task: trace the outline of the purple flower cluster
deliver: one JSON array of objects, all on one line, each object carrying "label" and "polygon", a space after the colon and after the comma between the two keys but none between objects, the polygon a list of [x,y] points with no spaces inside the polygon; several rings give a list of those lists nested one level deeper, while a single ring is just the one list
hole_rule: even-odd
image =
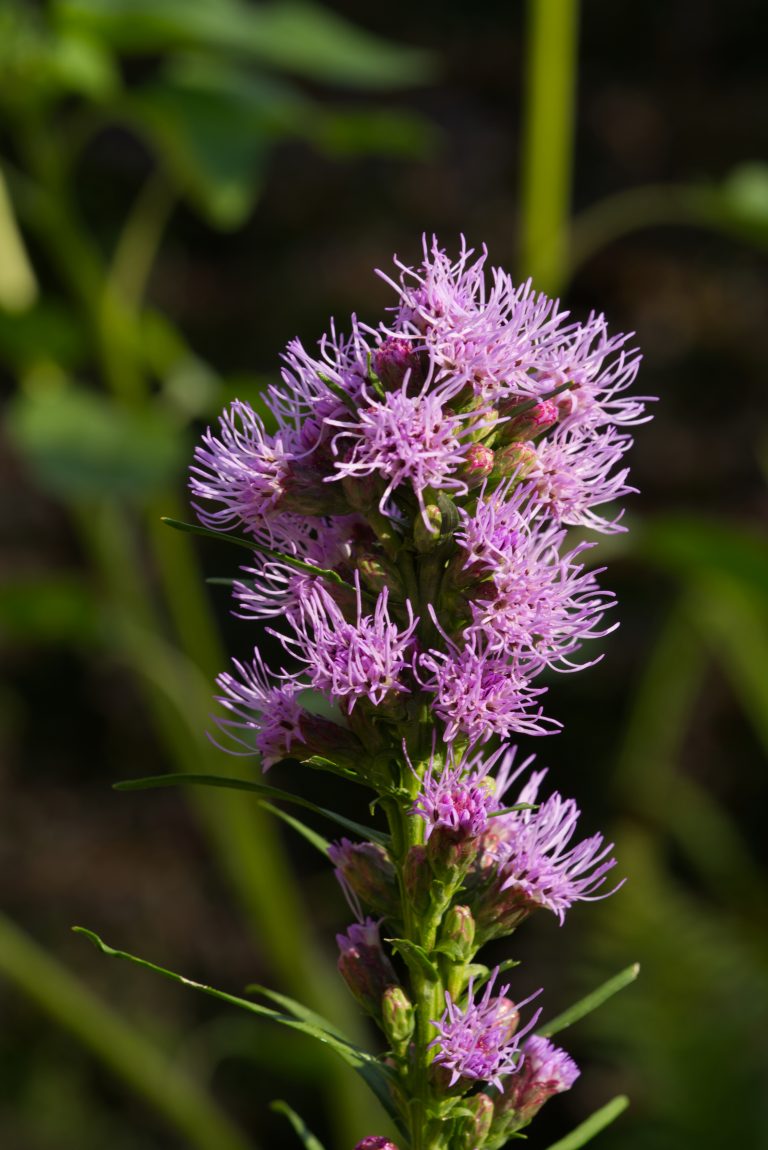
[{"label": "purple flower cluster", "polygon": [[[339,842],[328,851],[358,921],[339,937],[339,968],[354,994],[386,1031],[395,1060],[412,1056],[413,1010],[379,939],[382,919],[393,937],[418,927],[400,902],[409,898],[420,916],[444,915],[427,933],[443,964],[449,955],[463,974],[445,982],[445,1013],[429,1022],[436,1035],[423,1053],[456,1093],[487,1082],[498,1094],[487,1102],[514,1131],[549,1097],[571,1085],[579,1071],[564,1052],[532,1034],[538,1014],[519,1030],[519,1008],[492,972],[475,1002],[472,959],[483,942],[511,933],[537,907],[549,910],[561,921],[574,902],[604,897],[612,849],[599,834],[578,840],[578,805],[556,793],[538,797],[546,771],[532,772],[511,803],[506,794],[527,768],[503,742],[512,736],[553,734],[561,725],[544,712],[544,672],[578,670],[596,660],[578,656],[583,644],[608,634],[613,597],[588,565],[585,532],[623,531],[618,500],[632,491],[624,459],[632,441],[628,429],[645,420],[645,399],[628,394],[640,364],[625,335],[610,335],[600,314],[580,323],[528,283],[518,285],[463,244],[454,261],[433,240],[418,269],[396,262],[395,303],[386,322],[370,327],[353,319],[349,337],[332,329],[312,351],[294,339],[285,351],[282,381],[267,389],[267,420],[235,400],[196,450],[190,488],[205,526],[246,535],[254,551],[233,588],[239,617],[275,621],[271,628],[291,667],[270,673],[259,655],[218,678],[225,715],[216,724],[242,753],[259,752],[264,770],[283,758],[297,759],[369,785],[409,822],[408,849],[398,858],[379,843]],[[430,962],[412,937],[395,939],[404,964]],[[333,708],[319,716],[309,693],[320,693]]]},{"label": "purple flower cluster", "polygon": [[[284,617],[288,628],[281,641],[305,669],[301,684],[328,693],[347,713],[362,699],[372,708],[390,708],[396,696],[426,695],[448,743],[553,732],[559,725],[542,712],[545,687],[535,682],[545,669],[576,670],[575,654],[584,642],[606,633],[603,617],[613,598],[583,565],[588,542],[568,543],[568,526],[619,531],[620,510],[604,508],[629,491],[622,459],[632,440],[624,428],[643,420],[643,400],[626,395],[640,361],[623,336],[609,336],[602,315],[580,324],[529,285],[517,286],[464,245],[456,262],[432,242],[418,270],[400,265],[392,318],[375,329],[354,321],[349,338],[332,328],[313,355],[296,340],[287,347],[282,382],[266,393],[271,429],[246,403],[235,400],[197,449],[190,482],[200,517],[209,528],[245,531],[258,549],[234,586],[239,615],[249,618]],[[271,701],[293,708],[283,754],[299,747],[296,691],[265,687],[263,677],[238,670],[243,682],[223,681],[243,723],[268,728],[258,741],[277,755]],[[432,554],[432,579],[441,593],[403,578],[403,559]],[[441,620],[436,629],[427,615],[434,610]]]}]

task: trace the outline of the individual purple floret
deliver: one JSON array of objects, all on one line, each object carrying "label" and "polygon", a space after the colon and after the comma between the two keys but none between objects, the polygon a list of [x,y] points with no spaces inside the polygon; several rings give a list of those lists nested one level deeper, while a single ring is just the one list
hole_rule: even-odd
[{"label": "individual purple floret", "polygon": [[514,1130],[526,1124],[531,1120],[549,1098],[571,1088],[580,1074],[579,1068],[568,1054],[545,1038],[531,1034],[522,1046],[523,1059],[520,1068],[506,1079],[501,1096],[495,1105],[499,1114],[514,1113],[515,1119]]},{"label": "individual purple floret", "polygon": [[396,488],[407,484],[415,494],[421,513],[425,516],[424,492],[428,488],[466,495],[468,489],[465,481],[457,476],[471,442],[470,437],[481,427],[491,425],[492,417],[484,410],[453,414],[445,406],[451,396],[444,386],[435,386],[428,392],[425,384],[417,395],[408,394],[408,378],[399,390],[387,393],[380,399],[363,389],[361,405],[355,415],[326,421],[336,430],[333,440],[333,452],[339,456],[333,478],[379,476],[384,484],[378,507],[384,515],[390,512],[389,501]]},{"label": "individual purple floret", "polygon": [[207,527],[224,531],[242,527],[250,531],[260,528],[274,512],[284,494],[289,467],[296,457],[295,436],[280,431],[272,437],[266,433],[261,418],[245,403],[236,399],[219,419],[220,433],[218,437],[209,428],[203,436],[202,445],[195,448],[195,462],[191,468],[190,486],[194,496],[219,505],[212,511],[194,504],[200,519]]},{"label": "individual purple floret", "polygon": [[565,551],[566,532],[545,517],[543,505],[537,501],[534,488],[527,484],[514,489],[506,482],[488,496],[482,494],[473,513],[461,512],[461,525],[455,537],[465,552],[464,579],[477,581],[471,587],[472,628],[485,638],[490,653],[528,651],[543,658],[550,667],[561,670],[580,669],[569,659],[584,641],[605,635],[611,628],[599,628],[605,610],[612,605],[613,594],[599,589],[595,572],[586,571],[578,559],[591,545],[585,542]]},{"label": "individual purple floret", "polygon": [[355,1150],[400,1150],[395,1144],[385,1137],[381,1136],[367,1136],[356,1145]]},{"label": "individual purple floret", "polygon": [[489,651],[487,640],[475,632],[469,636],[463,649],[450,642],[449,651],[431,650],[420,657],[419,666],[422,685],[434,694],[433,711],[445,724],[444,741],[451,743],[461,734],[471,743],[487,741],[494,734],[506,739],[512,733],[542,735],[551,733],[561,725],[544,715],[537,701],[547,688],[531,688],[530,679],[542,670],[542,662],[529,658],[498,656]]},{"label": "individual purple floret", "polygon": [[536,447],[534,464],[527,477],[535,486],[540,499],[555,522],[573,526],[583,526],[602,533],[613,533],[625,530],[620,524],[621,512],[609,519],[594,509],[637,490],[626,483],[629,469],[624,467],[617,471],[612,471],[632,445],[631,436],[618,434],[614,427],[584,435],[566,433],[542,440]]},{"label": "individual purple floret", "polygon": [[[269,532],[257,533],[257,541],[282,554],[322,569],[332,569],[350,564],[352,552],[350,540],[361,522],[358,516],[340,516],[329,520],[316,517],[282,514],[271,524]],[[290,563],[255,552],[249,566],[240,568],[244,578],[236,580],[233,585],[233,595],[238,605],[237,616],[246,619],[261,619],[282,615],[306,598],[317,576]]]},{"label": "individual purple floret", "polygon": [[227,673],[220,674],[216,681],[225,694],[216,698],[218,702],[236,717],[232,719],[218,717],[214,719],[217,725],[230,739],[244,748],[242,754],[252,754],[255,747],[261,755],[263,770],[289,755],[294,744],[305,742],[300,719],[307,714],[297,701],[297,694],[305,688],[293,678],[284,674],[277,680],[265,666],[259,651],[255,650],[252,662],[248,665],[232,660],[240,678]]},{"label": "individual purple floret", "polygon": [[359,698],[367,698],[375,705],[381,704],[388,695],[410,690],[401,677],[412,657],[413,636],[417,623],[408,603],[408,626],[401,630],[390,617],[388,610],[388,588],[384,588],[377,598],[373,614],[363,614],[359,577],[356,582],[357,618],[355,623],[348,622],[338,604],[322,586],[314,585],[296,609],[288,615],[294,634],[289,637],[275,632],[288,650],[306,664],[311,686],[336,700],[344,700],[349,712]]},{"label": "individual purple floret", "polygon": [[498,972],[498,966],[492,974],[478,1004],[473,1001],[473,980],[470,981],[467,993],[467,1004],[463,1009],[454,1002],[449,992],[445,994],[446,1010],[440,1019],[431,1021],[440,1034],[430,1045],[438,1049],[434,1061],[451,1072],[450,1086],[454,1085],[461,1078],[482,1080],[503,1089],[502,1077],[514,1072],[520,1064],[520,1044],[523,1037],[535,1026],[540,1014],[538,1009],[523,1030],[518,1030],[520,1008],[533,1000],[541,991],[516,1004],[506,997],[510,986],[504,985],[495,997],[493,992]]},{"label": "individual purple floret", "polygon": [[[611,855],[613,844],[607,844],[599,833],[571,846],[581,812],[573,799],[564,799],[557,791],[537,806],[539,789],[547,771],[533,773],[518,795],[517,803],[529,804],[536,808],[515,811],[496,817],[483,838],[483,865],[496,870],[497,878],[496,889],[500,897],[505,891],[521,911],[544,907],[556,914],[562,925],[567,910],[575,901],[590,901],[608,896],[613,891],[598,893],[615,862]],[[502,797],[497,786],[497,802]]]}]

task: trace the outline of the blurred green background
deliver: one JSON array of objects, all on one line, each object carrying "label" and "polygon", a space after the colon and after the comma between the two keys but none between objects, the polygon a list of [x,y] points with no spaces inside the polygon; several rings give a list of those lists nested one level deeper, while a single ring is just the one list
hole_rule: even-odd
[{"label": "blurred green background", "polygon": [[[574,911],[562,932],[554,921],[536,922],[515,941],[530,988],[545,983],[550,1014],[637,958],[642,978],[565,1038],[585,1070],[576,1090],[550,1104],[530,1141],[544,1148],[618,1091],[629,1092],[634,1105],[600,1140],[606,1150],[768,1148],[768,931],[764,815],[768,704],[768,537],[766,530],[768,316],[768,10],[757,0],[620,5],[600,0],[542,0],[487,5],[218,0],[0,0],[0,369],[5,399],[0,452],[0,1018],[0,1145],[5,1150],[255,1150],[300,1144],[268,1101],[285,1097],[333,1150],[385,1125],[349,1070],[309,1042],[100,956],[68,929],[81,921],[115,945],[236,993],[253,980],[277,986],[361,1033],[335,972],[332,937],[349,915],[322,860],[244,795],[111,792],[115,780],[175,769],[232,773],[232,764],[205,741],[213,677],[232,653],[246,655],[260,633],[230,617],[226,590],[203,579],[233,573],[233,556],[160,527],[160,514],[189,518],[183,479],[196,434],[234,394],[256,401],[292,335],[312,344],[332,316],[376,322],[392,298],[371,269],[419,259],[421,232],[490,246],[491,260],[565,298],[578,316],[604,309],[614,330],[634,330],[645,355],[640,390],[660,397],[653,424],[638,430],[629,536],[603,541],[597,556],[620,600],[621,626],[593,671],[552,681],[551,707],[566,731],[534,746],[557,786],[580,800],[586,829],[609,828],[629,882],[616,898]],[[285,769],[276,780],[361,816],[358,799]]]}]

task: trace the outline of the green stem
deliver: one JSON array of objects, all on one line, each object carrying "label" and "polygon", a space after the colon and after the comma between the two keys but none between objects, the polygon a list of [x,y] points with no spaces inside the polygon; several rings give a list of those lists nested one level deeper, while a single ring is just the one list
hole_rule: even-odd
[{"label": "green stem", "polygon": [[62,965],[54,960],[7,918],[0,914],[0,972],[73,1035],[121,1080],[152,1107],[192,1146],[202,1150],[253,1150],[253,1146],[219,1109],[200,1083],[181,1073],[170,1057],[158,1050],[155,1043],[105,1005]]},{"label": "green stem", "polygon": [[528,44],[523,133],[520,245],[520,266],[524,276],[532,276],[538,289],[556,293],[563,280],[568,259],[568,219],[570,207],[578,37],[578,0],[528,0]]},{"label": "green stem", "polygon": [[[677,226],[696,227],[721,233],[732,238],[754,243],[758,236],[754,229],[750,229],[730,213],[723,192],[715,187],[698,187],[694,185],[648,185],[630,189],[602,199],[576,216],[572,222],[570,268],[570,277],[600,250],[624,235],[650,227]],[[761,246],[767,246],[763,236]]]}]

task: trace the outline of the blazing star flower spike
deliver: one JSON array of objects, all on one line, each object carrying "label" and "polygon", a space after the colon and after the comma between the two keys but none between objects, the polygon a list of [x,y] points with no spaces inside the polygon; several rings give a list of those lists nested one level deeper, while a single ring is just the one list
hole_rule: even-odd
[{"label": "blazing star flower spike", "polygon": [[[333,323],[314,347],[293,339],[283,355],[282,377],[265,394],[269,430],[248,404],[235,400],[197,448],[190,482],[203,524],[218,531],[239,530],[253,540],[253,555],[234,582],[235,613],[244,620],[268,620],[285,653],[286,668],[271,672],[258,654],[218,678],[225,715],[216,724],[240,753],[259,752],[264,769],[286,758],[370,788],[372,827],[302,799],[310,814],[337,822],[349,836],[329,845],[306,826],[304,831],[328,858],[357,921],[338,937],[338,968],[349,989],[383,1034],[384,1057],[364,1064],[407,1145],[417,1150],[497,1150],[527,1125],[547,1099],[571,1086],[580,1072],[566,1052],[534,1034],[538,1011],[521,1025],[520,1012],[536,995],[522,999],[482,963],[485,943],[512,935],[540,907],[563,919],[573,903],[606,897],[613,849],[600,834],[578,839],[579,807],[558,792],[539,797],[546,773],[503,746],[508,737],[552,734],[560,725],[542,710],[552,671],[578,671],[597,660],[581,648],[613,629],[605,619],[615,600],[592,567],[586,532],[620,532],[623,497],[632,491],[626,461],[633,426],[644,421],[645,398],[630,394],[640,361],[627,336],[610,332],[602,315],[578,321],[528,282],[519,285],[463,241],[455,259],[431,239],[417,268],[396,261],[394,306],[385,322],[365,324],[352,317],[346,334]],[[398,1150],[386,1136],[369,1135],[355,1150]]]}]

